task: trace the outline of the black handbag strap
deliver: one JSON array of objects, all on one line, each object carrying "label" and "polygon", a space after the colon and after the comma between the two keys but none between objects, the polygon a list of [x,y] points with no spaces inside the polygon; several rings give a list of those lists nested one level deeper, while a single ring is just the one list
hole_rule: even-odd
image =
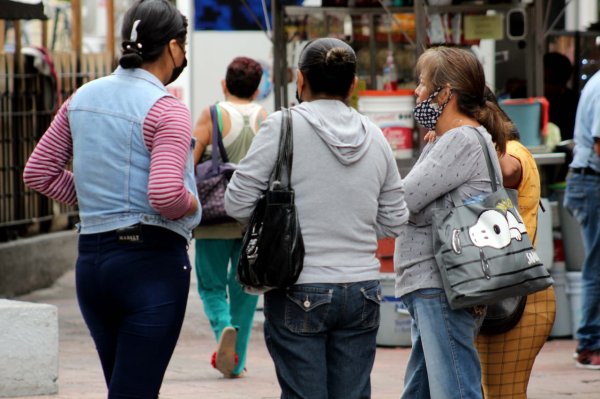
[{"label": "black handbag strap", "polygon": [[228,156],[225,149],[222,139],[222,137],[219,126],[218,114],[216,109],[217,105],[213,105],[209,107],[211,117],[212,125],[212,151],[211,155],[212,161],[212,168],[218,167],[219,161],[219,154],[223,163],[229,162]]},{"label": "black handbag strap", "polygon": [[[479,130],[474,127],[472,128],[476,131],[476,136],[483,151],[487,167],[488,172],[490,179],[493,192],[497,191],[497,176],[496,171],[493,164],[491,160],[491,156],[489,152],[489,149],[482,135]],[[462,200],[458,194],[458,190],[454,189],[450,194],[455,207],[463,204]]]},{"label": "black handbag strap", "polygon": [[[277,182],[281,188],[289,188],[291,185],[291,178],[293,155],[293,132],[291,112],[289,108],[282,108],[282,120],[278,156],[271,180],[271,184]],[[287,174],[287,181],[284,186],[281,179],[282,175],[282,171],[285,166]]]}]

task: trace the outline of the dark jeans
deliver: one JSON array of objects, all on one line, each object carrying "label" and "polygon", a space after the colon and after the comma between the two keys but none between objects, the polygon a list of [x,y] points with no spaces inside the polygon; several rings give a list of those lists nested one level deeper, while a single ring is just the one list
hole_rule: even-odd
[{"label": "dark jeans", "polygon": [[79,254],[76,266],[76,287],[80,309],[94,341],[100,358],[108,390],[108,399],[125,398],[156,399],[168,364],[176,344],[184,318],[189,288],[191,266],[187,253],[187,242],[182,236],[165,229],[152,226],[143,226],[144,243],[118,243],[115,231],[97,234],[81,235],[79,239]]},{"label": "dark jeans", "polygon": [[286,290],[274,290],[266,293],[264,299],[265,322],[264,327],[266,345],[275,365],[277,377],[282,391],[281,398],[323,399],[348,399],[369,398],[371,394],[370,377],[376,350],[376,337],[380,319],[381,290],[379,280],[342,284],[305,284],[293,286]]}]

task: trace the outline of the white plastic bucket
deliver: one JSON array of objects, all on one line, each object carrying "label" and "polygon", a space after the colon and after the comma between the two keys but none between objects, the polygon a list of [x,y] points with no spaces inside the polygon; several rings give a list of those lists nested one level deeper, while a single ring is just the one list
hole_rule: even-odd
[{"label": "white plastic bucket", "polygon": [[[551,270],[553,263],[554,253],[553,224],[551,208],[549,200],[546,198],[540,198],[541,205],[538,209],[537,240],[536,251],[547,270]],[[544,210],[546,211],[542,211],[542,206]]]},{"label": "white plastic bucket", "polygon": [[580,272],[567,272],[566,275],[567,284],[566,289],[566,293],[569,300],[571,311],[571,318],[573,335],[575,334],[578,328],[581,317],[581,305],[582,283],[581,279],[582,273]]},{"label": "white plastic bucket", "polygon": [[380,309],[381,313],[380,324],[376,340],[377,346],[407,347],[411,347],[411,318],[406,308],[399,298],[395,298],[395,273],[381,273],[380,281],[381,283],[383,296]]},{"label": "white plastic bucket", "polygon": [[411,158],[413,154],[413,140],[414,122],[413,118],[414,98],[412,90],[381,91],[371,90],[359,91],[358,106],[358,111],[369,117],[374,123],[380,127],[384,135],[390,144],[395,155],[399,159]]},{"label": "white plastic bucket", "polygon": [[570,303],[567,297],[566,290],[566,285],[565,267],[564,262],[556,262],[551,271],[551,275],[554,281],[554,290],[556,301],[556,314],[554,324],[549,336],[556,338],[571,336],[573,332],[572,327],[571,312]]}]

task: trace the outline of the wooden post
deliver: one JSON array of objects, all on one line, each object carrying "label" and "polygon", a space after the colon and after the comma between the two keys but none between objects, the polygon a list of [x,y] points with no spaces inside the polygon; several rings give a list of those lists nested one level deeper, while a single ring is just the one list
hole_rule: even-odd
[{"label": "wooden post", "polygon": [[115,37],[114,30],[115,26],[114,21],[114,0],[107,0],[106,3],[107,23],[106,40],[106,49],[109,55],[109,59],[112,61],[115,56]]},{"label": "wooden post", "polygon": [[0,53],[4,53],[5,39],[5,24],[4,20],[0,20]]},{"label": "wooden post", "polygon": [[72,35],[71,39],[72,49],[78,59],[81,55],[82,51],[82,29],[81,0],[71,0],[72,30]]},{"label": "wooden post", "polygon": [[48,20],[42,20],[41,23],[41,45],[42,47],[47,49],[48,47],[48,29],[49,23],[48,25]]}]

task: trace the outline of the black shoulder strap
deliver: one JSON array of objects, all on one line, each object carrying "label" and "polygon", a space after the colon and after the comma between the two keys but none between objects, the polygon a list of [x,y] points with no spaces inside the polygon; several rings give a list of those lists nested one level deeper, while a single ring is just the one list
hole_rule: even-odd
[{"label": "black shoulder strap", "polygon": [[225,149],[222,139],[222,135],[220,131],[219,126],[217,111],[217,105],[213,105],[209,107],[211,117],[212,125],[212,154],[213,166],[218,162],[220,153],[221,158],[223,163],[229,162],[228,156]]},{"label": "black shoulder strap", "polygon": [[282,108],[282,120],[278,155],[273,174],[272,182],[279,182],[283,188],[283,185],[281,180],[282,170],[285,166],[287,174],[287,181],[285,187],[290,187],[291,183],[291,176],[293,156],[293,133],[291,112],[289,108]]}]

